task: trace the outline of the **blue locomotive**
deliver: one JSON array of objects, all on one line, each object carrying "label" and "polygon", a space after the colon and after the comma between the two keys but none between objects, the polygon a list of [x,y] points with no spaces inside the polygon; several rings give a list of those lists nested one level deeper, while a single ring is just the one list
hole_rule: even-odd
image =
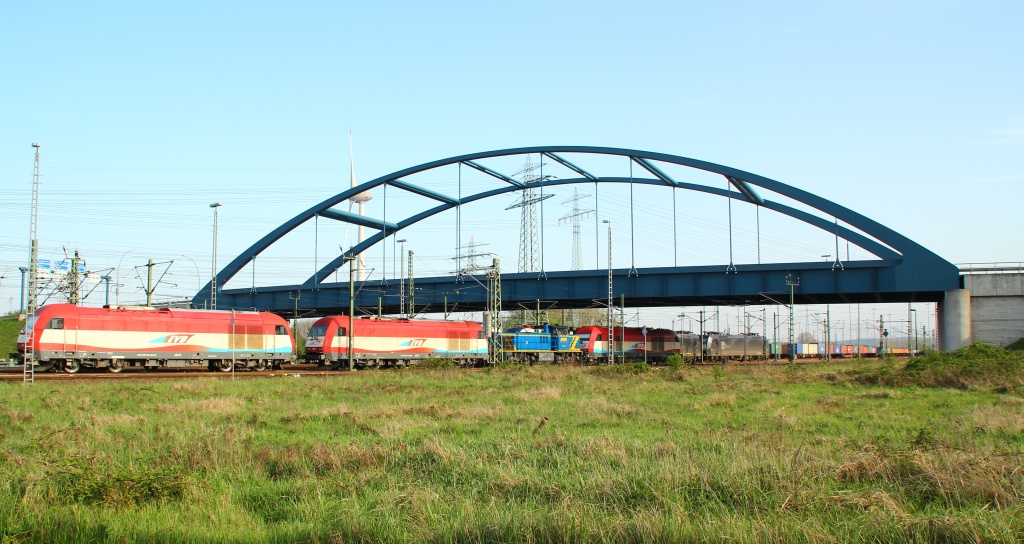
[{"label": "blue locomotive", "polygon": [[567,327],[548,324],[541,325],[524,325],[507,330],[501,334],[502,348],[507,359],[523,362],[573,363],[582,361],[582,350],[580,336],[574,333]]}]

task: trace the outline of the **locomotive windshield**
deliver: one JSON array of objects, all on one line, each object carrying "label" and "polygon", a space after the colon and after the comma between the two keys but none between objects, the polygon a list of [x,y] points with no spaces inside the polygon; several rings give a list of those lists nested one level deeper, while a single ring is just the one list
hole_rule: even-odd
[{"label": "locomotive windshield", "polygon": [[327,326],[314,326],[310,328],[309,337],[321,337],[326,334]]}]

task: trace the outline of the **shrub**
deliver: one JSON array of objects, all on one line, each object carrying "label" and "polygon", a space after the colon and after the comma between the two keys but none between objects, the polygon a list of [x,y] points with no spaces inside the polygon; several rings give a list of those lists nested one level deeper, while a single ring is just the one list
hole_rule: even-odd
[{"label": "shrub", "polygon": [[1024,353],[1003,349],[984,343],[976,343],[952,352],[929,352],[921,356],[913,358],[901,369],[895,364],[884,364],[874,369],[853,371],[855,381],[876,385],[937,387],[966,388],[972,386],[995,385],[1004,385],[1008,383],[1018,383],[1024,380]]},{"label": "shrub", "polygon": [[684,360],[682,356],[678,354],[671,354],[666,359],[666,365],[670,367],[673,370],[679,370],[684,364]]}]

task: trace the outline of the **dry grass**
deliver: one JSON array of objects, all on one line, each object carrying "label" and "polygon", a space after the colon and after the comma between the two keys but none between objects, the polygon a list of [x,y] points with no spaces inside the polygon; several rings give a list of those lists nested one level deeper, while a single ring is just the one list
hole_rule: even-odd
[{"label": "dry grass", "polygon": [[611,463],[621,467],[628,466],[630,461],[630,455],[625,445],[609,437],[603,436],[598,436],[591,439],[585,444],[584,449],[585,454],[590,458],[595,459],[602,464],[606,465]]},{"label": "dry grass", "polygon": [[772,414],[769,420],[779,427],[793,429],[801,427],[802,423],[801,421],[797,416],[793,415],[793,411],[790,406],[786,405],[781,407]]},{"label": "dry grass", "polygon": [[836,506],[842,508],[855,508],[869,513],[878,514],[904,519],[908,517],[905,507],[891,494],[885,491],[871,491],[842,492],[828,498]]},{"label": "dry grass", "polygon": [[581,412],[587,413],[600,416],[608,416],[621,417],[630,415],[635,413],[636,409],[633,405],[621,402],[610,401],[604,394],[588,399],[581,400],[579,405]]},{"label": "dry grass", "polygon": [[177,409],[180,413],[205,412],[216,414],[238,414],[245,406],[245,400],[235,397],[225,397],[223,398],[218,398],[195,400],[186,400],[182,401]]},{"label": "dry grass", "polygon": [[528,401],[533,400],[556,400],[562,397],[562,389],[557,387],[543,387],[545,388],[536,389],[524,392],[520,394],[521,398]]},{"label": "dry grass", "polygon": [[5,419],[13,425],[31,424],[35,418],[34,414],[30,411],[26,409],[13,408],[6,410]]},{"label": "dry grass", "polygon": [[710,408],[719,408],[723,407],[734,408],[736,404],[737,395],[734,393],[715,393],[706,399],[693,405],[693,409],[698,411]]},{"label": "dry grass", "polygon": [[142,415],[122,414],[92,414],[89,419],[93,426],[102,427],[131,424],[129,425],[140,425],[146,421],[146,417]]},{"label": "dry grass", "polygon": [[1004,459],[942,448],[923,450],[887,451],[868,446],[858,454],[857,459],[839,466],[835,472],[837,479],[844,482],[880,484],[890,489],[908,489],[911,496],[923,504],[935,502],[949,508],[963,507],[968,504],[981,504],[985,508],[1019,507],[1024,496],[1024,474],[1017,460],[1008,461]]}]

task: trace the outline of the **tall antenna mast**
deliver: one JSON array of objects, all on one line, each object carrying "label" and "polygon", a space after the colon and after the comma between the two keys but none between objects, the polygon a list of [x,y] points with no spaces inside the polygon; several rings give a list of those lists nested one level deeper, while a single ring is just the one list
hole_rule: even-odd
[{"label": "tall antenna mast", "polygon": [[[374,197],[370,192],[366,191],[350,197],[350,212],[352,203],[358,204],[358,215],[363,217],[365,203]],[[356,279],[359,281],[365,281],[365,258],[361,252],[357,257],[356,263],[357,267],[356,272]],[[354,158],[352,140],[352,131],[350,127],[350,180],[352,189],[357,186],[354,169]],[[359,224],[358,231],[358,243],[363,243],[365,236],[365,227]]]}]

